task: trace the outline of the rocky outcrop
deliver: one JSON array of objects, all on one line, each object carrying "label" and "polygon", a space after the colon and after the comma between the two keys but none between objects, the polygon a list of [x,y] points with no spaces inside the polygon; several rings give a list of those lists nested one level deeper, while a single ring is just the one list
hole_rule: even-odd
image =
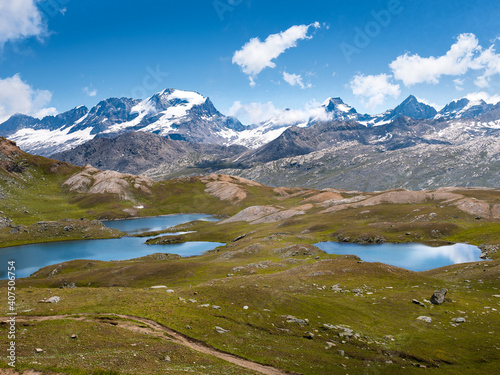
[{"label": "rocky outcrop", "polygon": [[[373,206],[383,204],[421,204],[430,201],[440,201],[444,204],[455,206],[462,211],[474,216],[493,219],[500,219],[500,204],[490,203],[486,201],[475,198],[471,198],[453,191],[461,188],[441,188],[433,191],[424,190],[419,191],[396,190],[385,192],[375,195],[361,195],[356,197],[334,201],[326,201],[321,204],[324,207],[328,207],[320,213],[332,213],[351,208],[356,208]],[[471,193],[475,189],[470,189]],[[497,189],[488,189],[492,191]],[[463,188],[462,191],[468,190]]]},{"label": "rocky outcrop", "polygon": [[206,184],[205,192],[222,200],[232,202],[239,202],[247,197],[247,191],[244,186],[263,187],[261,184],[244,178],[232,176],[224,175],[211,174],[200,179]]},{"label": "rocky outcrop", "polygon": [[249,222],[253,222],[260,219],[272,214],[276,213],[280,211],[280,209],[273,206],[251,206],[241,211],[232,217],[222,221],[217,224],[223,224],[241,221]]},{"label": "rocky outcrop", "polygon": [[61,185],[73,192],[81,193],[96,194],[111,194],[116,195],[123,200],[132,200],[134,193],[152,194],[150,188],[154,181],[144,176],[135,176],[128,174],[124,174],[113,171],[101,171],[95,168],[90,165],[86,165],[83,170],[72,176]]},{"label": "rocky outcrop", "polygon": [[1,229],[12,226],[12,222],[13,223],[11,219],[7,217],[0,217],[0,229]]}]

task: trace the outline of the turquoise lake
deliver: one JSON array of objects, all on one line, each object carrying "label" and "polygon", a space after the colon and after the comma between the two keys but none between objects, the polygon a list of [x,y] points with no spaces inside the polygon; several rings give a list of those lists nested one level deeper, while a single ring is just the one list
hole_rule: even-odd
[{"label": "turquoise lake", "polygon": [[[225,243],[211,242],[188,242],[179,244],[163,245],[148,245],[144,243],[147,238],[125,237],[119,239],[89,240],[67,241],[24,245],[0,249],[0,265],[6,265],[0,269],[0,279],[7,279],[7,262],[12,260],[16,262],[16,278],[27,277],[39,269],[46,266],[77,259],[100,260],[104,261],[132,259],[155,253],[171,253],[183,256],[194,256],[223,245]],[[106,226],[117,229],[130,234],[160,230],[184,223],[196,220],[202,220],[215,221],[220,220],[209,215],[193,214],[182,214],[127,220],[123,220],[104,222]]]},{"label": "turquoise lake", "polygon": [[363,245],[359,244],[331,242],[322,242],[314,245],[330,254],[351,255],[358,255],[363,261],[372,262],[381,262],[414,271],[423,271],[450,265],[460,263],[479,261],[483,261],[480,257],[481,251],[478,247],[466,244],[456,244],[437,247],[433,247],[417,243],[394,244],[392,243]]}]

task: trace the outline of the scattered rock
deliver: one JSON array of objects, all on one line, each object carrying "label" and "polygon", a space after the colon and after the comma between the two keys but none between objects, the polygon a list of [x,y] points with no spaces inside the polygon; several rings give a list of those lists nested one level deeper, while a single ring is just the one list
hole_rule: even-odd
[{"label": "scattered rock", "polygon": [[216,333],[217,332],[222,334],[227,333],[230,331],[228,330],[227,330],[221,327],[217,326],[215,326]]},{"label": "scattered rock", "polygon": [[213,305],[212,308],[215,309],[219,309],[222,307],[215,305]]},{"label": "scattered rock", "polygon": [[481,244],[479,247],[481,251],[481,253],[480,258],[485,259],[491,258],[492,255],[496,253],[499,249],[500,248],[498,245],[486,244]]},{"label": "scattered rock", "polygon": [[76,339],[79,337],[75,334],[72,334],[71,337],[71,339]]},{"label": "scattered rock", "polygon": [[244,311],[245,310],[248,310],[249,307],[245,305],[246,306],[243,306]]},{"label": "scattered rock", "polygon": [[150,289],[160,289],[167,288],[167,286],[163,285],[157,285],[155,286],[151,286]]},{"label": "scattered rock", "polygon": [[354,336],[354,333],[352,329],[344,327],[341,328],[344,330],[338,333],[339,337],[350,337]]},{"label": "scattered rock", "polygon": [[164,359],[166,362],[170,362],[171,360],[170,356],[166,355]]},{"label": "scattered rock", "polygon": [[291,315],[285,315],[287,316],[282,316],[282,318],[285,318],[288,323],[295,323],[300,325],[303,326],[309,323],[309,320],[307,319],[300,319],[295,317]]},{"label": "scattered rock", "polygon": [[248,234],[245,234],[241,235],[232,240],[232,242],[236,242],[246,237],[247,235]]},{"label": "scattered rock", "polygon": [[441,289],[436,291],[435,291],[433,295],[430,300],[431,303],[435,305],[440,305],[444,303],[445,301],[445,296],[448,290],[444,288]]},{"label": "scattered rock", "polygon": [[43,349],[39,348],[35,348],[35,352],[38,353],[42,353],[43,351]]},{"label": "scattered rock", "polygon": [[326,346],[325,349],[329,349],[336,346],[336,344],[332,342],[326,342]]},{"label": "scattered rock", "polygon": [[167,288],[166,293],[173,293],[176,292],[172,289],[168,289]]},{"label": "scattered rock", "polygon": [[423,321],[429,323],[433,322],[432,321],[432,318],[427,316],[420,316],[416,319],[419,320]]},{"label": "scattered rock", "polygon": [[202,304],[200,305],[198,306],[200,307],[204,307],[202,308],[210,307],[210,304]]},{"label": "scattered rock", "polygon": [[336,285],[332,285],[330,288],[330,290],[332,290],[336,292],[342,292],[343,290],[342,286],[341,288],[339,284],[334,284]]},{"label": "scattered rock", "polygon": [[464,319],[466,318],[460,317],[456,318],[453,318],[452,321],[456,323],[465,323],[466,320]]},{"label": "scattered rock", "polygon": [[313,339],[315,335],[311,332],[310,331],[306,331],[303,337],[309,339],[313,340],[311,339]]},{"label": "scattered rock", "polygon": [[419,305],[423,307],[427,307],[424,303],[419,301],[415,299],[414,299],[411,301],[415,304]]},{"label": "scattered rock", "polygon": [[12,225],[12,220],[10,218],[6,217],[0,217],[0,229],[8,227]]},{"label": "scattered rock", "polygon": [[47,299],[44,299],[38,302],[41,303],[58,303],[60,301],[60,297],[56,296],[54,296]]},{"label": "scattered rock", "polygon": [[387,335],[383,337],[385,338],[383,339],[391,341],[395,341],[394,337],[391,335]]}]

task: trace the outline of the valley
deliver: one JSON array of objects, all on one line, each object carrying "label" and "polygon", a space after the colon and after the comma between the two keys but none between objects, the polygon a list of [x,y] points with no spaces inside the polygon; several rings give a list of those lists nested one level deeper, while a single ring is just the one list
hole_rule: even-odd
[{"label": "valley", "polygon": [[[17,370],[70,374],[127,374],[137,368],[143,374],[190,372],[212,374],[273,373],[317,374],[346,372],[353,374],[435,371],[444,374],[468,373],[487,374],[494,372],[499,358],[499,293],[500,193],[499,189],[452,187],[415,191],[400,189],[372,192],[355,190],[272,187],[236,176],[212,174],[157,181],[141,176],[75,165],[25,153],[8,139],[0,139],[2,226],[0,230],[1,246],[50,241],[122,237],[127,234],[107,227],[95,220],[143,217],[177,213],[201,213],[220,216],[220,222],[195,221],[136,236],[155,248],[154,253],[140,258],[118,261],[74,260],[44,267],[29,277],[16,280],[18,323]],[[326,240],[363,244],[416,242],[436,246],[461,242],[479,246],[487,260],[456,264],[419,273],[381,263],[366,262],[356,256],[328,254],[313,245]],[[176,242],[213,241],[225,244],[198,256],[180,257],[167,251],[173,237]],[[442,304],[430,303],[434,291],[444,288],[448,291]],[[192,349],[179,341],[180,336],[206,350]],[[0,327],[3,342],[8,328],[5,314]],[[220,357],[224,352],[241,361]]]}]

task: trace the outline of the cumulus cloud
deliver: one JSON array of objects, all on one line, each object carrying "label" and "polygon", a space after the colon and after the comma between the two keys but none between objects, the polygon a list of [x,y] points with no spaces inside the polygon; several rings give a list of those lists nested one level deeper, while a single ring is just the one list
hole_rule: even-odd
[{"label": "cumulus cloud", "polygon": [[[405,86],[410,86],[419,83],[428,83],[437,84],[442,76],[461,76],[472,70],[481,71],[481,74],[476,78],[475,83],[478,87],[484,88],[489,86],[490,78],[494,75],[500,73],[500,56],[496,52],[494,45],[486,49],[481,46],[476,36],[470,33],[465,33],[459,35],[456,41],[445,55],[437,57],[432,56],[428,57],[422,57],[417,54],[411,55],[407,54],[397,57],[389,66],[392,70],[395,79],[402,81]],[[456,89],[460,90],[464,80],[456,79],[454,81]]]},{"label": "cumulus cloud", "polygon": [[33,37],[42,37],[47,31],[41,13],[37,6],[37,0],[0,0],[0,48],[8,41],[13,41]]},{"label": "cumulus cloud", "polygon": [[328,115],[325,110],[321,107],[319,102],[314,100],[307,103],[306,104],[303,109],[284,109],[276,108],[272,102],[262,103],[251,103],[243,104],[239,101],[235,101],[227,113],[238,118],[244,123],[251,124],[256,124],[268,121],[272,119],[274,124],[279,125],[287,125],[306,122],[311,118],[327,121],[328,119]]},{"label": "cumulus cloud", "polygon": [[91,86],[89,87],[84,87],[83,89],[84,93],[90,97],[93,97],[97,95],[97,89],[96,89]]},{"label": "cumulus cloud", "polygon": [[52,98],[52,94],[46,90],[38,90],[33,88],[22,80],[19,74],[14,75],[14,76],[0,80],[0,123],[5,122],[12,114],[20,113],[40,118],[49,115],[53,115],[57,113],[56,109],[52,107],[46,108]]},{"label": "cumulus cloud", "polygon": [[465,97],[471,101],[475,101],[482,100],[489,104],[497,104],[500,100],[500,95],[497,94],[491,95],[486,92],[482,91],[483,92],[475,92],[467,94]]},{"label": "cumulus cloud", "polygon": [[349,84],[354,95],[369,99],[365,102],[362,98],[363,101],[369,109],[373,109],[384,102],[387,96],[397,98],[401,93],[399,85],[390,83],[391,76],[386,74],[372,75],[365,75],[361,74],[353,77]]},{"label": "cumulus cloud", "polygon": [[311,84],[304,85],[301,75],[294,74],[290,74],[286,72],[283,72],[283,78],[286,82],[292,86],[298,86],[302,88],[303,89],[312,87],[311,86]]},{"label": "cumulus cloud", "polygon": [[484,69],[483,74],[478,77],[475,81],[475,84],[479,87],[484,88],[489,86],[489,81],[491,76],[495,75],[500,73],[500,55],[497,54],[493,45],[487,49],[482,51],[482,53],[474,60],[475,68]]},{"label": "cumulus cloud", "polygon": [[251,86],[255,86],[255,79],[260,72],[266,68],[275,68],[276,64],[273,61],[288,49],[297,46],[297,42],[300,40],[313,38],[307,34],[311,27],[317,28],[321,27],[319,22],[308,25],[295,25],[284,31],[277,34],[272,34],[268,36],[264,42],[257,38],[253,38],[248,42],[239,50],[235,51],[231,62],[238,65],[244,73],[248,75]]},{"label": "cumulus cloud", "polygon": [[389,65],[393,72],[395,78],[402,81],[406,87],[414,84],[424,82],[436,84],[439,82],[439,78],[443,75],[450,75],[455,76],[464,74],[473,66],[474,54],[479,50],[478,41],[474,34],[461,34],[458,38],[456,43],[452,45],[450,49],[445,55],[438,57],[422,57],[417,54],[413,55],[406,54],[398,57]]}]

